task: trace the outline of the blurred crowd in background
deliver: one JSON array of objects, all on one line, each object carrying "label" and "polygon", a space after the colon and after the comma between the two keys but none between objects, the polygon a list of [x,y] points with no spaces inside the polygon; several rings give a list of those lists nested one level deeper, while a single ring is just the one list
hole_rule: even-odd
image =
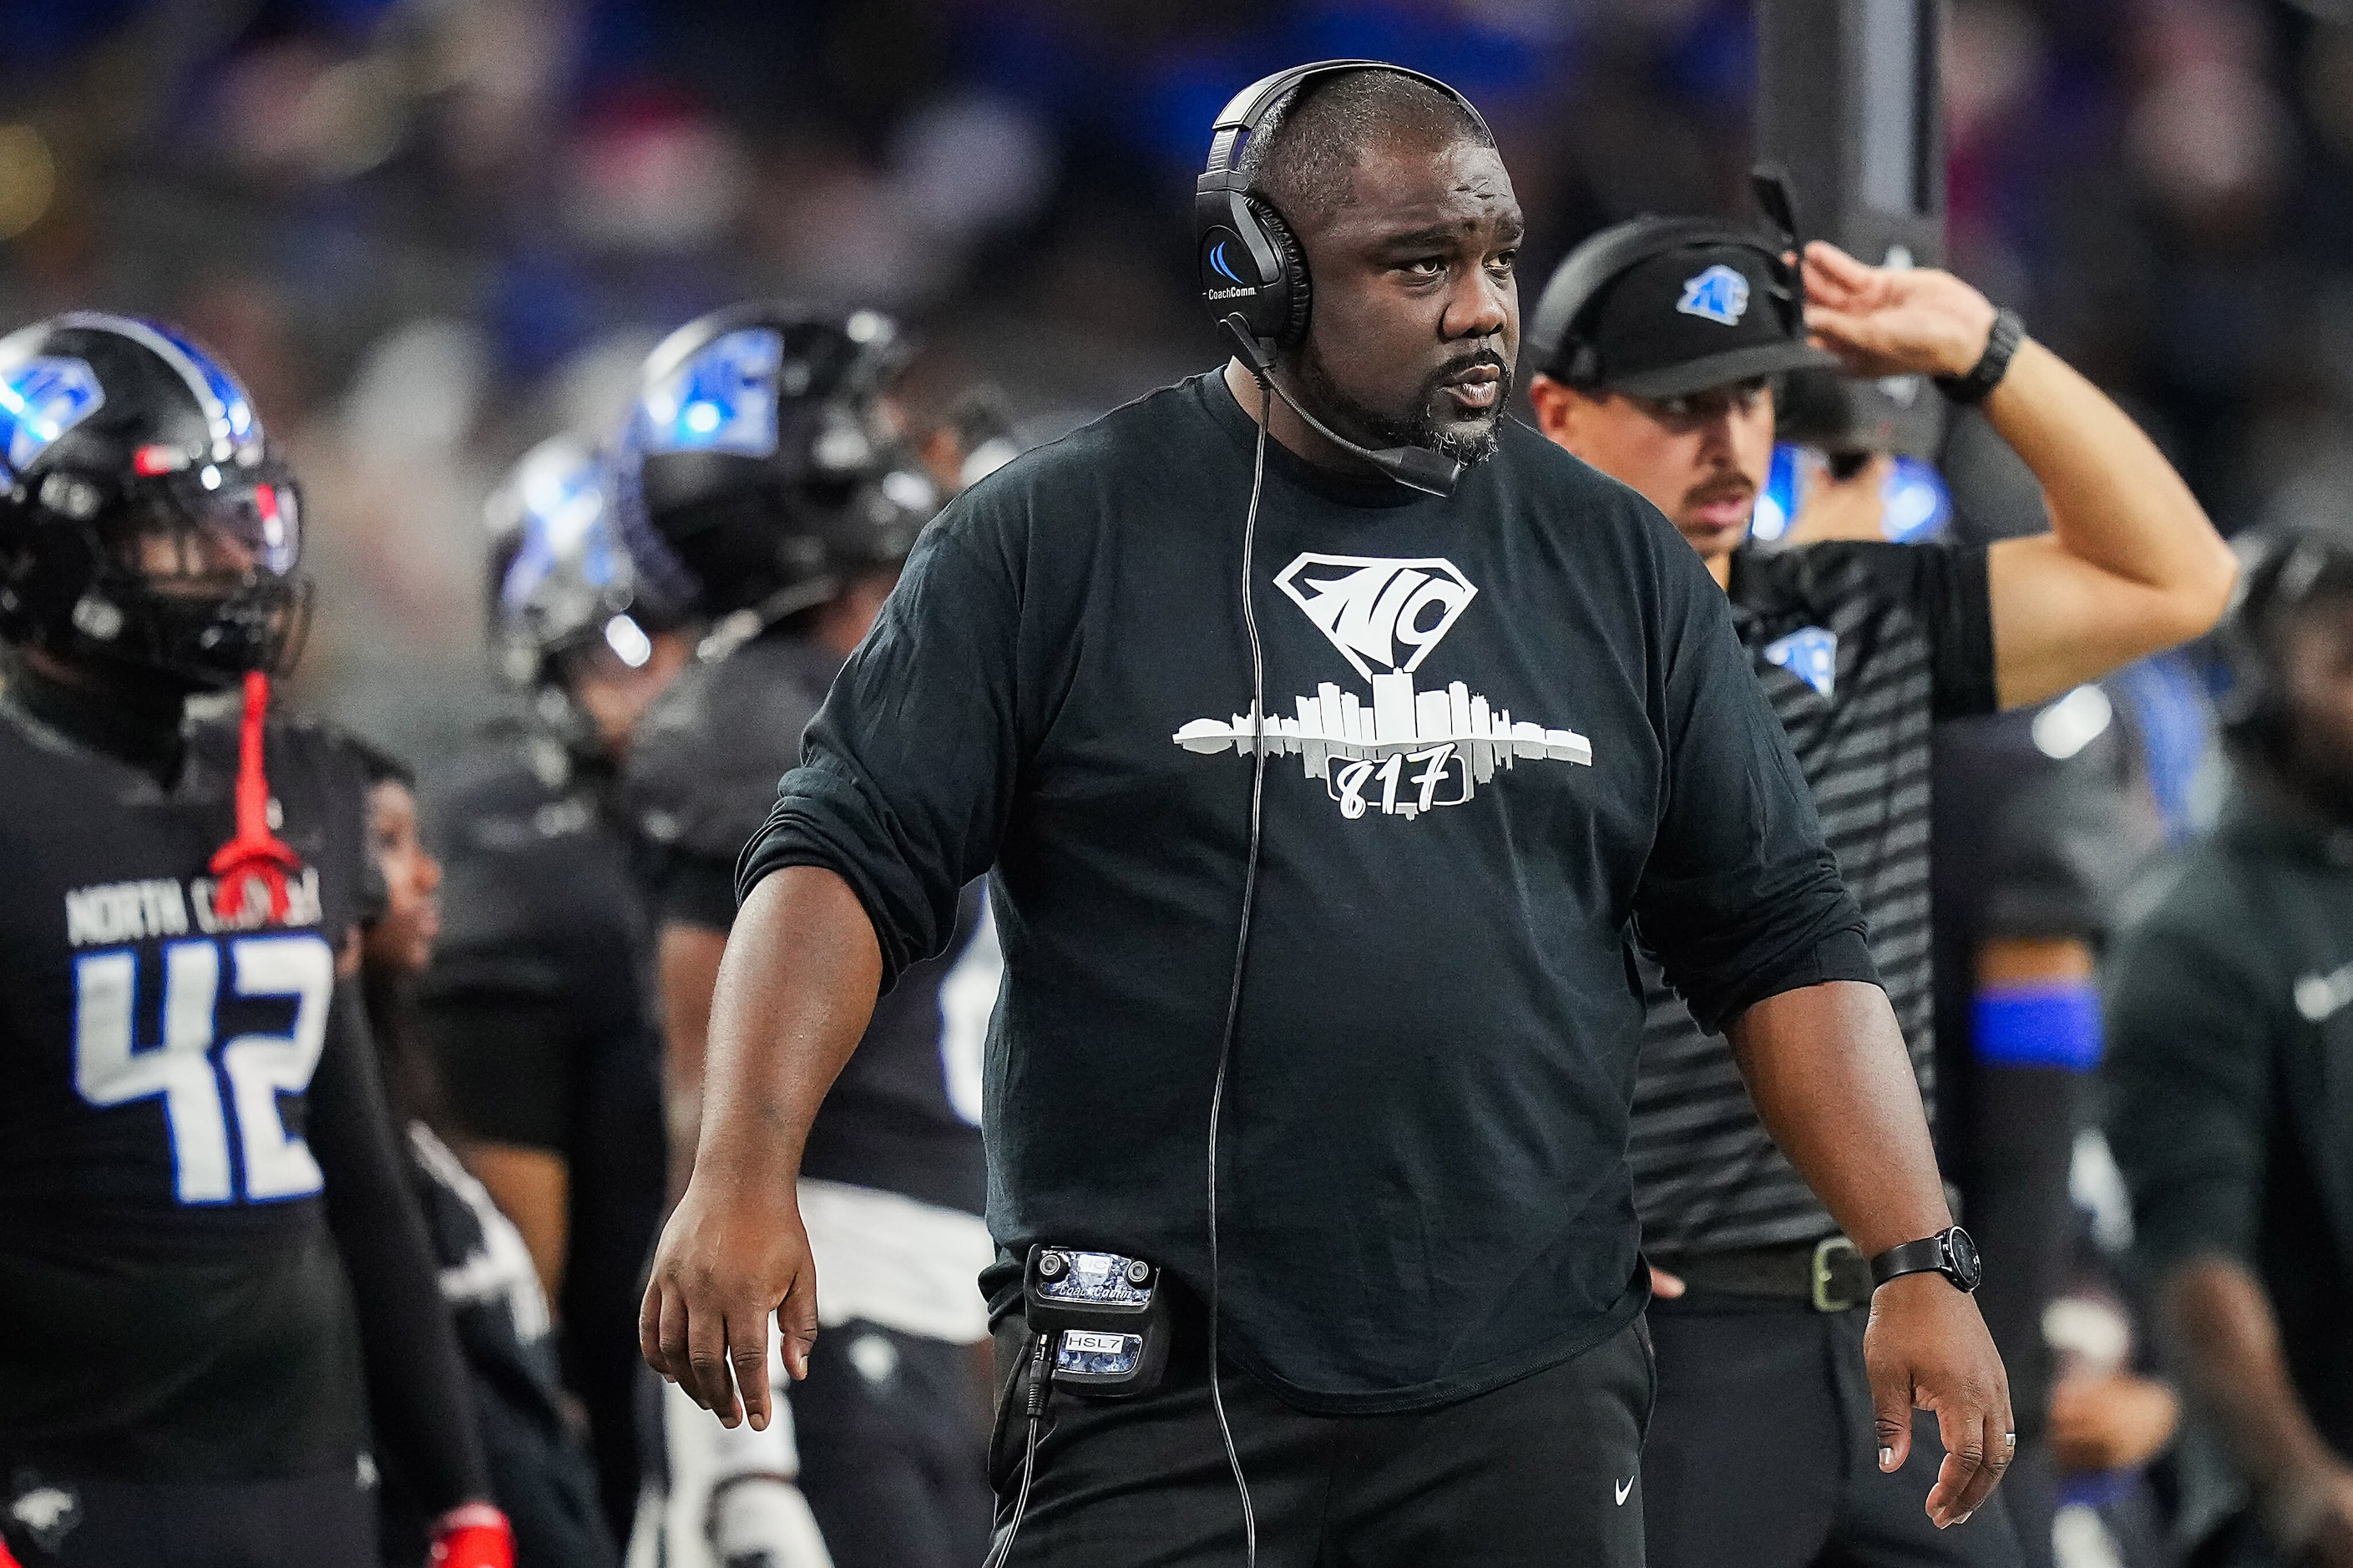
[{"label": "blurred crowd in background", "polygon": [[[1210,360],[1216,350],[1190,295],[1187,198],[1209,117],[1236,86],[1293,59],[1360,54],[1419,66],[1461,85],[1490,115],[1532,223],[1529,277],[1601,225],[1637,212],[1739,212],[1749,151],[1755,37],[1747,0],[0,0],[0,320],[96,303],[180,320],[242,371],[305,479],[326,605],[301,679],[385,743],[428,752],[459,734],[491,699],[480,650],[480,499],[512,457],[557,429],[603,435],[643,350],[665,329],[725,300],[760,294],[892,309],[931,344],[934,384],[993,378],[1030,435],[1049,435]],[[2227,532],[2290,498],[2353,489],[2340,437],[2353,417],[2353,6],[2339,0],[1956,0],[1946,52],[1953,262],[2156,429]]]}]

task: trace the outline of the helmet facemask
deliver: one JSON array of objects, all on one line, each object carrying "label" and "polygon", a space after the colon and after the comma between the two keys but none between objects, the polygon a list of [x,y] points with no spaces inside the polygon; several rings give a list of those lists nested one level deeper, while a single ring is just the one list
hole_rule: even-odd
[{"label": "helmet facemask", "polygon": [[[223,689],[249,672],[280,675],[297,660],[308,626],[311,585],[295,571],[301,542],[300,493],[280,468],[266,464],[224,469],[214,466],[130,481],[116,501],[83,527],[95,543],[96,572],[67,613],[62,647],[52,633],[51,647],[159,673],[198,689]],[[42,499],[54,510],[75,510],[73,488],[88,483],[66,473],[45,480]]]}]

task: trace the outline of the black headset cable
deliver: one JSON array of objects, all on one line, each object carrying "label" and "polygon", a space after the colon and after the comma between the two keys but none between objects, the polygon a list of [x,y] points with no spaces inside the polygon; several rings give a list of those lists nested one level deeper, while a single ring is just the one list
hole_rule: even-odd
[{"label": "black headset cable", "polygon": [[1261,398],[1254,451],[1251,491],[1246,517],[1241,552],[1241,605],[1250,656],[1252,693],[1251,732],[1253,764],[1245,873],[1231,983],[1213,1087],[1208,1122],[1207,1187],[1209,1255],[1208,1354],[1212,1401],[1224,1447],[1236,1482],[1242,1510],[1247,1568],[1256,1568],[1256,1531],[1252,1500],[1223,1402],[1219,1352],[1220,1311],[1219,1170],[1219,1134],[1228,1075],[1235,1047],[1261,842],[1262,801],[1266,765],[1264,659],[1252,597],[1255,533],[1261,499],[1273,391],[1268,373],[1256,370]]}]

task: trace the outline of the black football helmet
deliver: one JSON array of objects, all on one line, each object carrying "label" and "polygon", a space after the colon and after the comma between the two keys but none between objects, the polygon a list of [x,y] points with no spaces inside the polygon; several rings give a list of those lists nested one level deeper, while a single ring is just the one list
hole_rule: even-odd
[{"label": "black football helmet", "polygon": [[2241,751],[2284,763],[2294,740],[2282,642],[2288,621],[2306,606],[2324,598],[2353,598],[2353,529],[2331,522],[2301,521],[2234,540],[2242,572],[2232,605],[2216,633],[2225,678],[2218,706],[2225,739]]},{"label": "black football helmet", "polygon": [[273,453],[244,388],[214,356],[167,325],[108,314],[75,311],[0,338],[0,637],[73,658],[124,665],[201,689],[226,687],[248,672],[280,673],[299,654],[311,594],[296,570],[301,543],[300,492]]},{"label": "black football helmet", "polygon": [[897,566],[944,500],[921,461],[902,446],[889,391],[905,358],[894,324],[873,310],[828,317],[778,305],[749,304],[721,310],[678,330],[651,353],[609,468],[617,522],[645,603],[712,620],[723,646],[832,599],[856,573]]},{"label": "black football helmet", "polygon": [[524,690],[556,682],[564,655],[600,641],[633,668],[650,657],[649,635],[672,624],[639,602],[634,569],[613,525],[603,469],[595,453],[573,437],[558,436],[540,443],[522,457],[485,502],[484,514],[491,539],[492,644],[498,670],[510,685]]}]

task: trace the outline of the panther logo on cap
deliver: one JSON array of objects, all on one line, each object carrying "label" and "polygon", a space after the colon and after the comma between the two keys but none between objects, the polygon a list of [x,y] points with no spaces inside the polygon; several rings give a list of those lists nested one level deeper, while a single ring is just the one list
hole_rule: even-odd
[{"label": "panther logo on cap", "polygon": [[1727,326],[1736,324],[1744,315],[1750,299],[1750,285],[1746,278],[1729,265],[1717,263],[1685,280],[1682,296],[1675,308],[1678,312],[1698,316]]}]

